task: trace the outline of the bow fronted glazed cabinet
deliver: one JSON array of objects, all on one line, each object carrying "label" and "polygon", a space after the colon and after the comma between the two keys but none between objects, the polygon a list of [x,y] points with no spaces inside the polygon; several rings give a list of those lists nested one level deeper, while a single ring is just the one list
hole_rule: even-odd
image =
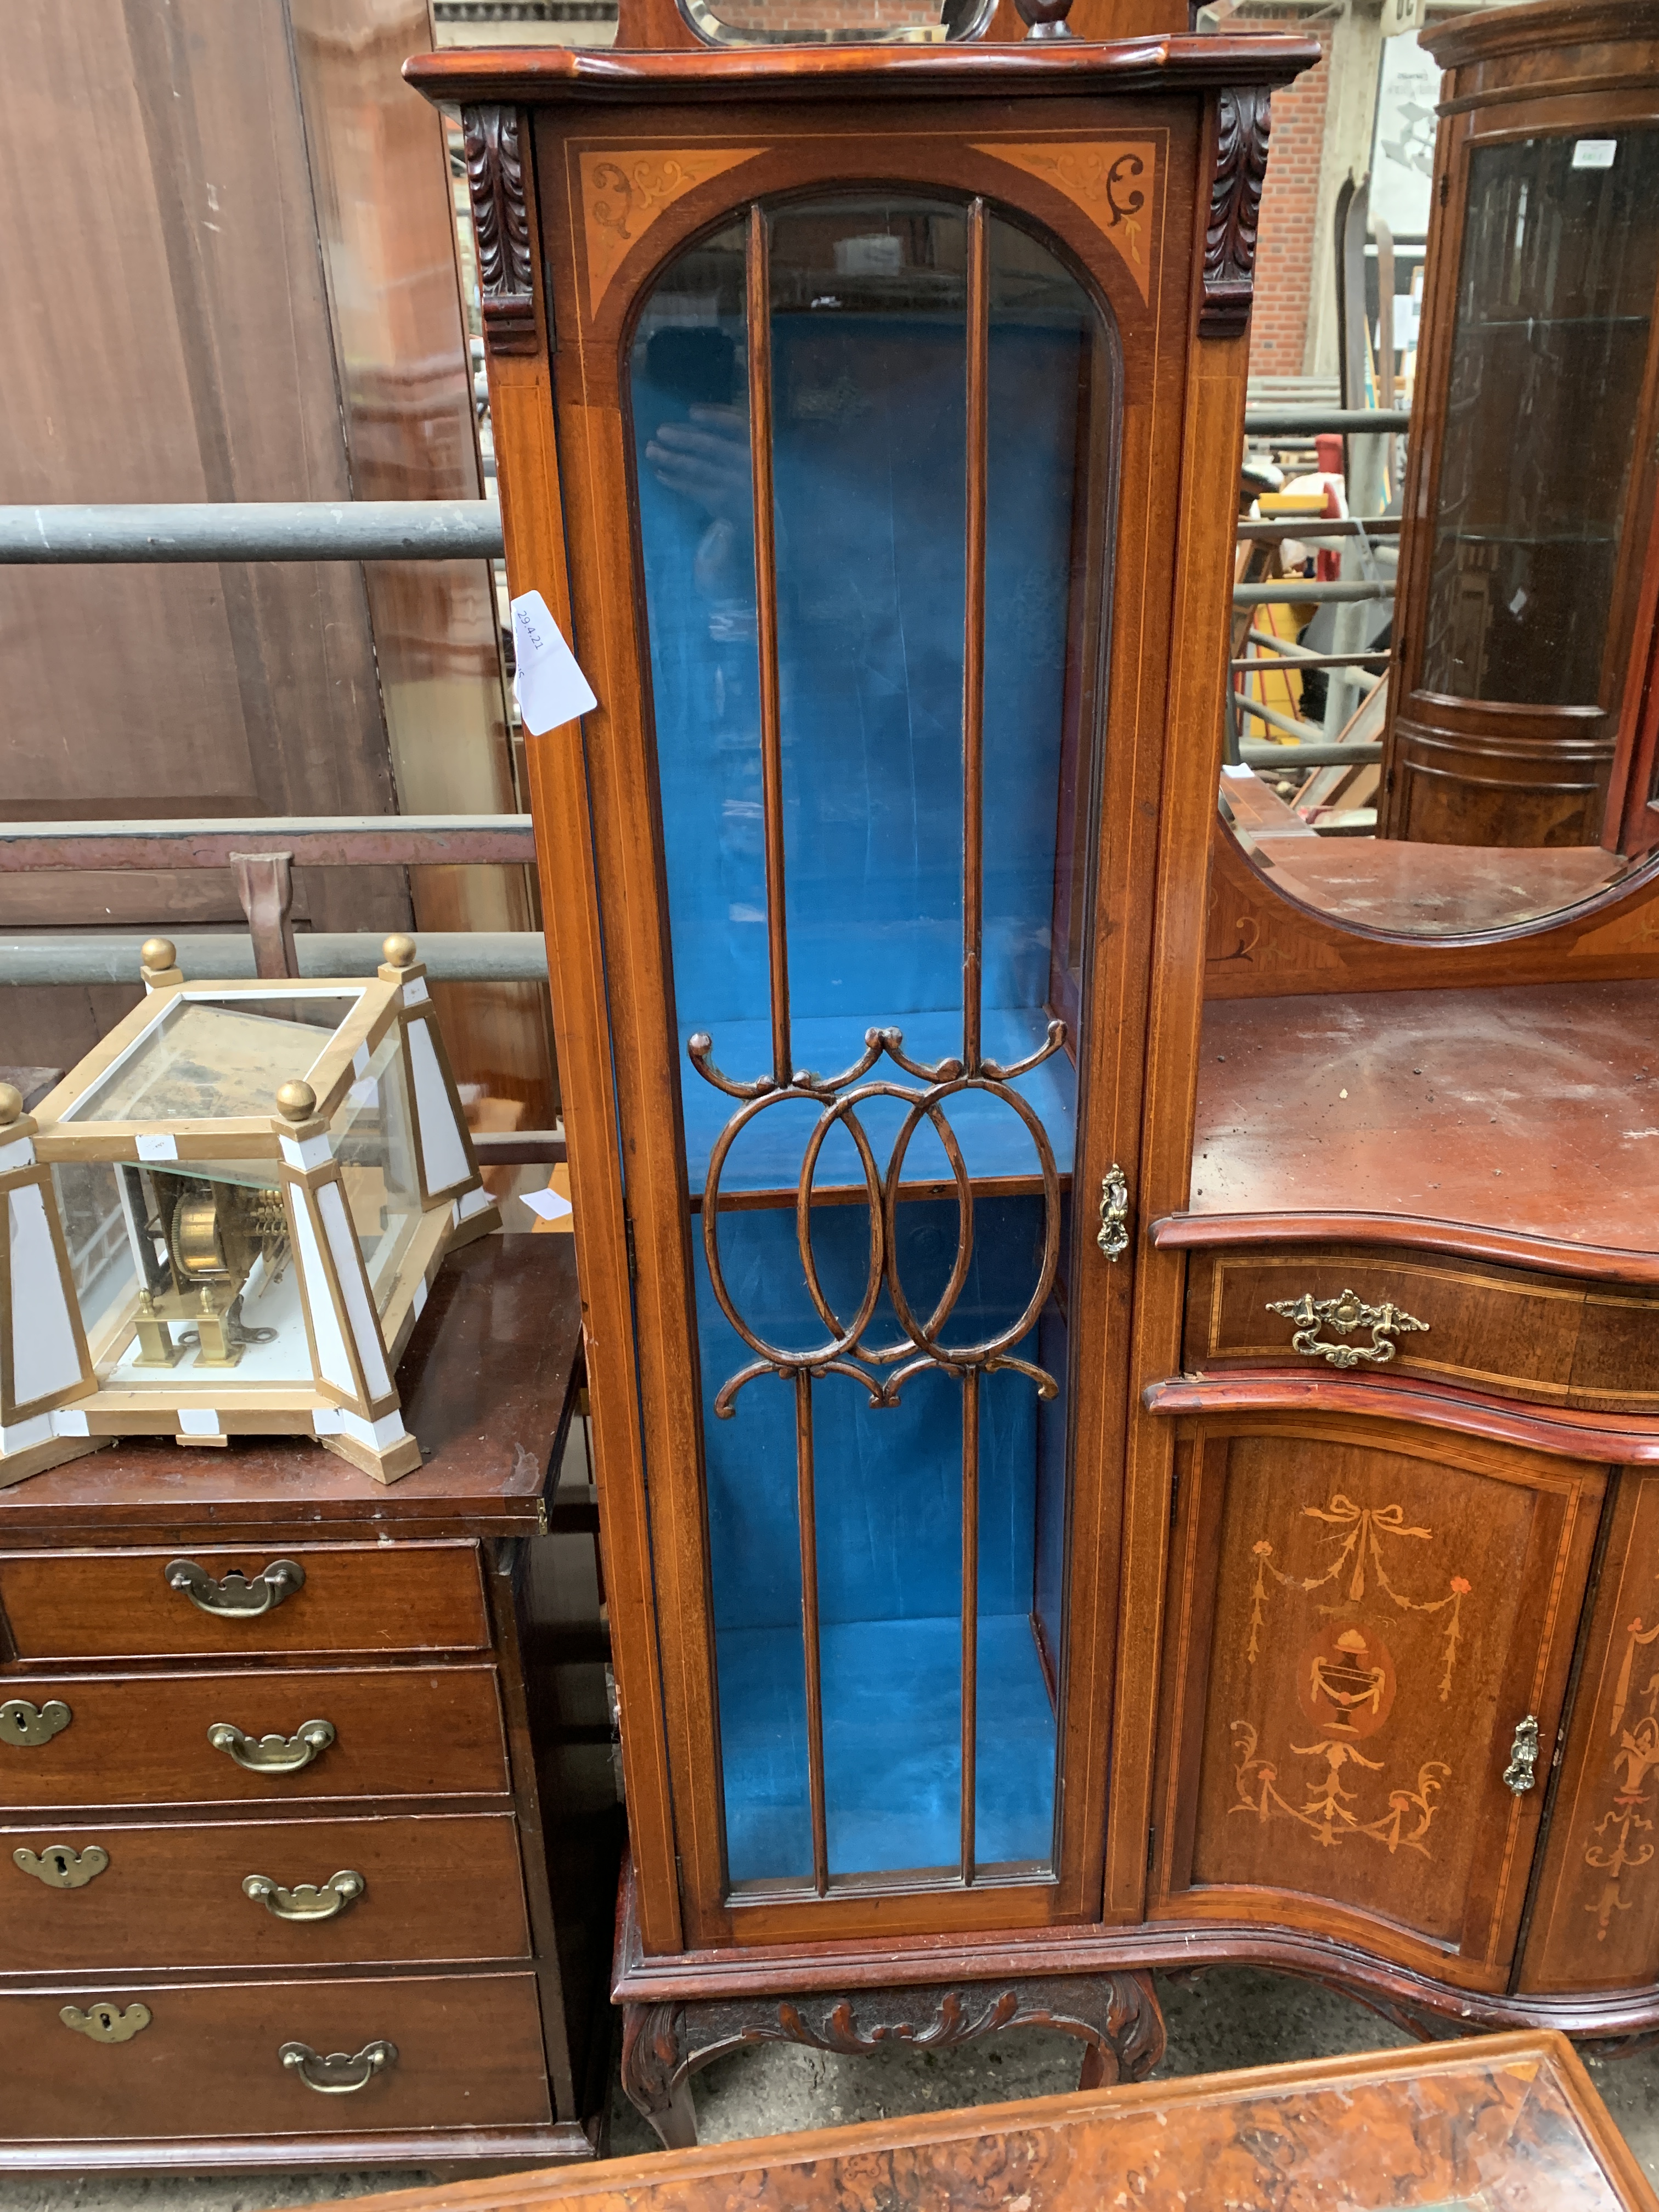
[{"label": "bow fronted glazed cabinet", "polygon": [[[1550,2021],[1613,2037],[1659,2023],[1659,1870],[1641,1874],[1659,1729],[1652,1502],[1634,1466],[1659,1449],[1654,1145],[1590,1142],[1589,1124],[1650,1132],[1659,1109],[1619,1097],[1650,1051],[1652,987],[1563,988],[1565,951],[1522,1008],[1498,944],[1463,989],[1404,939],[1371,997],[1237,847],[1230,863],[1258,902],[1248,942],[1292,977],[1247,996],[1206,937],[1251,284],[1272,92],[1315,57],[1296,39],[1173,34],[1127,41],[443,56],[408,72],[465,122],[512,589],[541,591],[567,630],[600,703],[529,747],[579,1237],[632,1848],[615,1961],[628,2088],[671,2141],[690,2130],[690,2069],[737,2041],[783,2037],[841,2051],[1047,2021],[1081,2040],[1085,2083],[1146,2069],[1163,2047],[1150,1967],[1251,1958],[1320,1976],[1420,2023]],[[1559,1101],[1577,1054],[1592,1068],[1577,1125]],[[1578,1734],[1553,1765],[1574,1668]],[[1338,1161],[1334,1115],[1374,1139]],[[1504,1085],[1504,1130],[1468,1101]]]}]

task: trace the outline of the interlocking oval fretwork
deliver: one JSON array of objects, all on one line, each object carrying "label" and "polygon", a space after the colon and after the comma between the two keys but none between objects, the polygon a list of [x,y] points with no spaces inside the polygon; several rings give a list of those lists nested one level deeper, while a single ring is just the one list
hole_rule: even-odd
[{"label": "interlocking oval fretwork", "polygon": [[[731,1419],[739,1391],[757,1376],[842,1375],[863,1384],[873,1407],[894,1407],[907,1381],[934,1367],[957,1376],[1006,1370],[1028,1376],[1045,1399],[1058,1394],[1055,1379],[1012,1351],[1035,1325],[1052,1288],[1058,1262],[1060,1229],[1060,1180],[1053,1148],[1041,1117],[1012,1082],[1048,1058],[1065,1041],[1065,1024],[1055,1021],[1039,1049],[1008,1067],[981,1057],[975,1072],[954,1057],[928,1066],[906,1055],[899,1029],[869,1030],[861,1059],[833,1078],[797,1070],[787,1085],[768,1077],[741,1083],[726,1076],[712,1060],[712,1039],[702,1031],[690,1038],[689,1056],[704,1081],[741,1102],[712,1148],[703,1194],[702,1233],[711,1286],[724,1316],[756,1358],[723,1382],[714,1402],[717,1418]],[[796,1236],[805,1290],[828,1334],[817,1346],[791,1349],[769,1342],[743,1316],[726,1282],[719,1244],[722,1179],[734,1144],[759,1116],[781,1105],[805,1103],[821,1109],[804,1148],[796,1190]],[[973,1258],[975,1204],[972,1176],[948,1110],[951,1102],[973,1092],[993,1097],[1019,1118],[1031,1140],[1041,1173],[1043,1212],[1042,1253],[1034,1285],[1017,1319],[975,1343],[946,1345],[941,1340],[969,1278]],[[958,1211],[957,1244],[948,1279],[925,1320],[918,1314],[901,1278],[897,1213],[906,1160],[924,1124],[936,1135],[951,1171]],[[823,1284],[810,1234],[815,1183],[825,1142],[839,1128],[851,1139],[863,1175],[869,1222],[868,1258],[863,1290],[849,1318],[837,1314]],[[876,1100],[893,1100],[907,1108],[883,1170],[859,1109]],[[866,1342],[884,1286],[902,1334],[889,1343]],[[884,1054],[915,1081],[866,1080]]]}]

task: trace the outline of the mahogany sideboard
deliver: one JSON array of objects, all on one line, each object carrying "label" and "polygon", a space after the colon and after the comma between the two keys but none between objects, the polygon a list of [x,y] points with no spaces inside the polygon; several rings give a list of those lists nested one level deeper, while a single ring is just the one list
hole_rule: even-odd
[{"label": "mahogany sideboard", "polygon": [[235,1441],[215,1451],[154,1443],[112,1447],[0,1493],[0,2055],[11,2090],[0,2126],[0,2172],[410,2164],[455,2171],[595,2156],[611,2053],[605,1923],[617,1856],[607,1753],[562,1723],[550,1607],[547,1494],[580,1383],[580,1322],[570,1238],[495,1235],[453,1256],[438,1276],[399,1375],[426,1464],[388,1489],[301,1441]]}]

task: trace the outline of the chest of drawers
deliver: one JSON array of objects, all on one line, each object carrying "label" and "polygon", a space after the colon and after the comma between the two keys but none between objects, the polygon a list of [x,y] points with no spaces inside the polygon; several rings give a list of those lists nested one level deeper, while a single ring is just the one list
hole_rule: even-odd
[{"label": "chest of drawers", "polygon": [[211,1455],[157,1443],[104,1451],[0,1494],[0,2058],[14,2091],[0,2119],[0,2171],[399,2163],[459,2169],[592,2156],[608,2057],[605,1922],[614,1880],[614,1805],[601,1730],[562,1725],[546,1485],[561,1456],[580,1376],[580,1316],[570,1239],[493,1237],[456,1255],[439,1280],[401,1373],[427,1465],[386,1490],[304,1443],[233,1444]]}]

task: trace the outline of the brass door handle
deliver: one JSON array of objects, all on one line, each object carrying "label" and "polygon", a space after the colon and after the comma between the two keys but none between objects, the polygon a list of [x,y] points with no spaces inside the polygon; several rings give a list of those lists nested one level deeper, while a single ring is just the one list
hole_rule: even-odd
[{"label": "brass door handle", "polygon": [[83,1887],[109,1867],[109,1855],[100,1844],[89,1844],[82,1851],[64,1844],[48,1844],[40,1854],[27,1847],[17,1847],[13,1853],[14,1862],[21,1870],[35,1877],[52,1888],[68,1890]]},{"label": "brass door handle", "polygon": [[366,1892],[366,1879],[354,1869],[338,1871],[323,1885],[300,1884],[291,1888],[282,1887],[267,1876],[255,1874],[246,1877],[241,1885],[244,1893],[253,1901],[263,1905],[274,1917],[289,1922],[313,1922],[331,1920],[344,1911]]},{"label": "brass door handle", "polygon": [[[1376,1307],[1364,1303],[1349,1288],[1334,1299],[1316,1299],[1308,1291],[1297,1299],[1267,1303],[1266,1310],[1285,1317],[1294,1324],[1291,1348],[1303,1356],[1322,1358],[1335,1368],[1351,1369],[1361,1363],[1380,1364],[1393,1359],[1398,1347],[1394,1340],[1401,1334],[1428,1333],[1430,1326],[1389,1303]],[[1328,1326],[1345,1337],[1358,1328],[1369,1328],[1372,1338],[1369,1346],[1330,1342],[1319,1335],[1321,1326]]]},{"label": "brass door handle", "polygon": [[1099,1206],[1099,1226],[1097,1243],[1109,1261],[1115,1262],[1127,1249],[1129,1240],[1128,1218],[1129,1199],[1126,1176],[1121,1166],[1115,1162],[1103,1180]]},{"label": "brass door handle", "polygon": [[38,1747],[49,1742],[70,1725],[73,1717],[71,1709],[64,1701],[52,1698],[39,1708],[25,1698],[12,1698],[0,1704],[0,1741],[15,1747]]},{"label": "brass door handle", "polygon": [[1537,1763],[1540,1752],[1540,1724],[1535,1716],[1528,1714],[1517,1724],[1512,1741],[1510,1760],[1502,1777],[1504,1785],[1518,1796],[1525,1794],[1535,1785]]},{"label": "brass door handle", "polygon": [[302,1771],[336,1741],[334,1724],[325,1719],[307,1721],[292,1737],[270,1733],[255,1741],[231,1723],[216,1723],[207,1731],[210,1747],[225,1753],[247,1771],[282,1776]]},{"label": "brass door handle", "polygon": [[303,1568],[293,1559],[277,1559],[251,1580],[237,1570],[231,1570],[222,1578],[215,1578],[197,1562],[183,1558],[173,1559],[163,1571],[168,1587],[185,1596],[198,1611],[215,1618],[246,1620],[261,1618],[303,1587],[306,1580]]},{"label": "brass door handle", "polygon": [[363,2089],[377,2074],[397,2064],[398,2056],[397,2046],[386,2039],[369,2042],[356,2055],[339,2052],[322,2056],[303,2042],[289,2041],[281,2045],[277,2056],[284,2067],[296,2073],[307,2087],[319,2094],[351,2094]]}]

